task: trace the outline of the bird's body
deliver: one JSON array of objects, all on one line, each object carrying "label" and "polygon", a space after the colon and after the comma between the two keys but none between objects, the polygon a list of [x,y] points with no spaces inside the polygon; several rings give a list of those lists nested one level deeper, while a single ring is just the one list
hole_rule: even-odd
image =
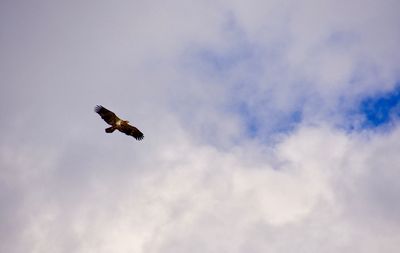
[{"label": "bird's body", "polygon": [[110,125],[112,126],[105,129],[106,133],[111,133],[117,130],[126,134],[127,135],[133,136],[136,140],[142,140],[144,137],[143,133],[140,130],[133,126],[129,124],[129,121],[120,119],[120,118],[116,116],[116,114],[111,111],[100,105],[95,106],[95,112],[99,114],[104,121]]}]

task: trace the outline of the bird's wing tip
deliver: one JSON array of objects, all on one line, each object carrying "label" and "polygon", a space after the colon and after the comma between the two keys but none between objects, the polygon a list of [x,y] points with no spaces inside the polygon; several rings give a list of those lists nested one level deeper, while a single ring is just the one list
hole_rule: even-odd
[{"label": "bird's wing tip", "polygon": [[100,105],[96,105],[94,110],[96,111],[94,112],[99,112],[103,107]]}]

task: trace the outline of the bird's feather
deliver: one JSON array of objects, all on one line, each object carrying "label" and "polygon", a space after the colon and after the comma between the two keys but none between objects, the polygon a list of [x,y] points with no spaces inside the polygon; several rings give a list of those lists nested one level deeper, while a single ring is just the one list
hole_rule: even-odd
[{"label": "bird's feather", "polygon": [[95,108],[95,112],[99,114],[103,120],[109,124],[110,125],[115,125],[118,120],[120,120],[116,115],[116,114],[111,111],[100,105],[97,105]]},{"label": "bird's feather", "polygon": [[133,126],[128,124],[123,124],[125,125],[121,125],[118,130],[126,134],[127,135],[133,136],[136,140],[142,140],[144,137],[143,133],[140,130]]}]

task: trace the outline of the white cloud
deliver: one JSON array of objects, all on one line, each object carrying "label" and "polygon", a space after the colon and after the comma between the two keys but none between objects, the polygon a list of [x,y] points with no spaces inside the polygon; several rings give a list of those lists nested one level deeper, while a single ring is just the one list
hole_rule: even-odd
[{"label": "white cloud", "polygon": [[[304,127],[281,142],[271,154],[252,154],[253,159],[246,161],[247,151],[239,148],[231,152],[226,152],[205,146],[195,146],[190,142],[176,142],[173,149],[166,146],[157,153],[152,152],[153,160],[145,172],[138,173],[133,159],[127,159],[126,169],[105,168],[97,167],[85,181],[69,182],[66,187],[48,182],[58,180],[55,174],[50,179],[38,179],[37,184],[29,184],[36,192],[25,191],[25,209],[23,214],[27,220],[23,228],[24,233],[18,235],[21,251],[33,246],[33,252],[51,252],[61,246],[79,252],[106,252],[112,250],[116,252],[184,252],[192,248],[196,251],[214,252],[218,250],[263,252],[271,247],[273,251],[302,252],[325,250],[331,252],[339,248],[346,252],[361,250],[375,253],[378,246],[387,252],[395,252],[398,246],[399,207],[396,202],[399,192],[396,173],[398,137],[398,131],[384,137],[367,139],[361,135],[349,136],[328,127]],[[260,147],[251,145],[245,148],[259,153]],[[103,170],[112,170],[116,174],[102,174]],[[79,187],[77,191],[67,187]],[[62,193],[57,191],[70,191],[73,193]],[[379,159],[383,151],[385,158]],[[38,184],[42,190],[38,193]]]}]

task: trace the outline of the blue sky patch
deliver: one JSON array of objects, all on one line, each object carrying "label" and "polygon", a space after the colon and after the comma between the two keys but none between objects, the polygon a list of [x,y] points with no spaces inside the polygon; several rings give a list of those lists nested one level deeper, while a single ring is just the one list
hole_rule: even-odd
[{"label": "blue sky patch", "polygon": [[389,92],[366,98],[362,100],[359,107],[359,112],[363,115],[363,120],[362,127],[367,128],[379,127],[389,123],[396,119],[400,116],[400,84],[395,89]]},{"label": "blue sky patch", "polygon": [[277,111],[265,105],[265,110],[270,110],[270,117],[266,117],[266,113],[261,113],[256,110],[250,108],[245,102],[240,102],[236,107],[236,113],[238,113],[242,119],[244,124],[247,135],[252,138],[257,137],[257,138],[266,139],[270,138],[271,135],[279,133],[286,133],[294,130],[297,125],[301,122],[303,116],[301,111],[299,110],[291,112],[287,112]]}]

